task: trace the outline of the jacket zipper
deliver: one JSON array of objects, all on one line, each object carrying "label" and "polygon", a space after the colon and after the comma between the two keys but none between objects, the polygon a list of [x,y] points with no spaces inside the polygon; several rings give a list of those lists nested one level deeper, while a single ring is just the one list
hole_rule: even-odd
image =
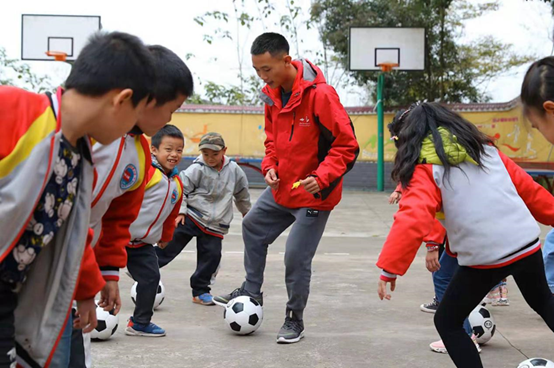
[{"label": "jacket zipper", "polygon": [[293,113],[293,117],[291,125],[291,133],[289,139],[289,143],[292,139],[294,130],[294,125],[296,113],[294,111]]}]

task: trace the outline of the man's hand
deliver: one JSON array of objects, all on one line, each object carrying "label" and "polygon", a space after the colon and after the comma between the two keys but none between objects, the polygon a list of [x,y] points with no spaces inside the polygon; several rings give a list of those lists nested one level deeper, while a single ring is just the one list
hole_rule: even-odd
[{"label": "man's hand", "polygon": [[267,185],[271,187],[272,189],[277,190],[279,186],[279,182],[280,180],[277,176],[277,174],[274,169],[269,169],[265,177],[265,181]]},{"label": "man's hand", "polygon": [[166,247],[168,244],[168,242],[159,241],[157,244],[160,249],[162,249],[166,248]]},{"label": "man's hand", "polygon": [[107,281],[106,284],[102,290],[100,300],[98,305],[106,311],[114,311],[114,315],[118,314],[121,308],[121,300],[119,291],[118,282],[116,281]]},{"label": "man's hand", "polygon": [[389,281],[385,281],[380,279],[378,285],[378,294],[380,299],[382,300],[384,299],[389,300],[391,299],[391,295],[387,293],[387,284],[390,283],[390,288],[391,292],[395,290],[396,283],[396,279]]},{"label": "man's hand", "polygon": [[439,258],[439,252],[438,250],[428,251],[426,257],[426,268],[431,272],[435,272],[439,270],[441,266],[440,267]]},{"label": "man's hand", "polygon": [[175,227],[177,228],[179,224],[179,223],[183,225],[185,224],[185,216],[184,214],[180,214],[176,217],[175,222]]},{"label": "man's hand", "polygon": [[82,329],[84,333],[88,333],[92,331],[97,325],[96,306],[94,298],[85,300],[77,301],[77,308],[76,317],[73,323],[73,328],[78,329]]},{"label": "man's hand", "polygon": [[402,196],[401,192],[395,191],[389,196],[389,204],[395,204],[399,202],[402,197]]},{"label": "man's hand", "polygon": [[305,190],[312,194],[315,194],[321,191],[316,179],[313,177],[308,177],[307,179],[301,180],[300,185],[304,187]]}]

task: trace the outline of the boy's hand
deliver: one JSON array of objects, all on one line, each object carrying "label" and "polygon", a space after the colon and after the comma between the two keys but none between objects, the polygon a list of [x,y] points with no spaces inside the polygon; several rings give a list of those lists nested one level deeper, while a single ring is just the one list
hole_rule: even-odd
[{"label": "boy's hand", "polygon": [[274,169],[269,169],[265,177],[265,181],[267,185],[271,187],[272,189],[277,190],[279,186],[279,183],[280,179],[278,178],[276,173]]},{"label": "boy's hand", "polygon": [[157,244],[160,249],[162,249],[166,248],[166,247],[168,244],[168,242],[159,241]]},{"label": "boy's hand", "polygon": [[402,197],[402,196],[401,192],[398,192],[396,191],[392,193],[389,198],[389,204],[395,204],[399,202]]},{"label": "boy's hand", "polygon": [[119,291],[118,282],[116,281],[107,281],[106,284],[102,290],[100,300],[98,305],[106,311],[114,311],[114,315],[118,314],[121,308],[121,300]]},{"label": "boy's hand", "polygon": [[178,227],[179,223],[183,225],[185,224],[185,216],[184,214],[180,214],[176,217],[175,222],[175,227]]},{"label": "boy's hand", "polygon": [[435,272],[439,270],[440,268],[439,257],[439,253],[438,249],[433,251],[428,251],[426,257],[426,268],[431,272]]},{"label": "boy's hand", "polygon": [[391,299],[391,295],[387,293],[387,284],[390,283],[390,288],[391,292],[395,290],[396,283],[396,279],[391,281],[385,281],[380,279],[378,285],[378,294],[380,299],[382,300],[384,299],[389,300]]},{"label": "boy's hand", "polygon": [[93,298],[85,300],[77,301],[77,306],[76,317],[73,323],[73,328],[78,329],[82,329],[84,333],[88,333],[92,331],[97,325],[97,321],[96,310],[97,307]]},{"label": "boy's hand", "polygon": [[306,191],[307,191],[311,194],[315,194],[317,193],[321,190],[317,182],[317,180],[313,177],[308,177],[307,179],[301,180],[300,185],[302,185]]}]

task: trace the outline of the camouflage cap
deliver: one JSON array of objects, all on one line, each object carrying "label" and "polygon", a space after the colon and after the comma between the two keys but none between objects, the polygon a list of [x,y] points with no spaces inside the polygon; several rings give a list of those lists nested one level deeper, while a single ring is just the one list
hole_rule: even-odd
[{"label": "camouflage cap", "polygon": [[225,148],[225,143],[221,134],[213,132],[211,132],[202,136],[202,137],[199,144],[199,150],[206,149],[210,149],[214,151],[219,151]]}]

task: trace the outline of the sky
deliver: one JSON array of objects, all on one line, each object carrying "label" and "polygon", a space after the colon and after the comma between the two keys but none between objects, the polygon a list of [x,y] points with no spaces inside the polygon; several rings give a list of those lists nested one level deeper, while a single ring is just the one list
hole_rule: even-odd
[{"label": "sky", "polygon": [[[232,0],[186,0],[176,1],[164,0],[152,1],[106,0],[86,1],[64,0],[25,0],[21,1],[4,1],[0,15],[0,46],[5,48],[9,57],[19,59],[21,55],[21,14],[49,14],[100,15],[104,29],[128,32],[137,35],[147,44],[161,44],[171,49],[184,59],[188,57],[187,64],[195,76],[197,89],[201,90],[207,81],[223,84],[238,84],[239,56],[242,60],[243,72],[247,75],[254,74],[250,63],[249,46],[256,36],[265,31],[288,32],[277,23],[281,16],[288,13],[285,7],[286,0],[272,1],[275,8],[270,18],[255,22],[251,30],[241,26],[237,37],[235,22],[207,22],[203,27],[195,22],[194,18],[213,11],[226,12],[232,16],[234,12]],[[552,36],[553,22],[549,7],[540,0],[499,0],[501,6],[499,10],[474,20],[467,21],[463,38],[463,43],[489,34],[512,44],[518,53],[534,55],[538,58],[551,55],[553,48]],[[291,54],[314,58],[314,52],[322,48],[315,28],[307,30],[303,21],[309,17],[310,0],[296,0],[294,5],[302,8],[296,24],[301,41],[296,48],[296,43],[291,42]],[[483,88],[491,94],[493,102],[508,101],[518,96],[523,76],[528,64],[497,78]],[[48,62],[28,62],[36,73],[49,75],[55,85],[61,83],[69,73],[69,64]],[[358,106],[367,101],[367,93],[353,85],[346,88],[337,88],[341,99],[346,106]],[[260,13],[256,7],[257,0],[244,0],[250,14],[256,16]],[[233,40],[217,38],[217,28],[228,31]],[[204,41],[206,33],[215,39],[211,45]],[[483,0],[470,0],[477,4]],[[237,53],[237,38],[239,44]]]}]

